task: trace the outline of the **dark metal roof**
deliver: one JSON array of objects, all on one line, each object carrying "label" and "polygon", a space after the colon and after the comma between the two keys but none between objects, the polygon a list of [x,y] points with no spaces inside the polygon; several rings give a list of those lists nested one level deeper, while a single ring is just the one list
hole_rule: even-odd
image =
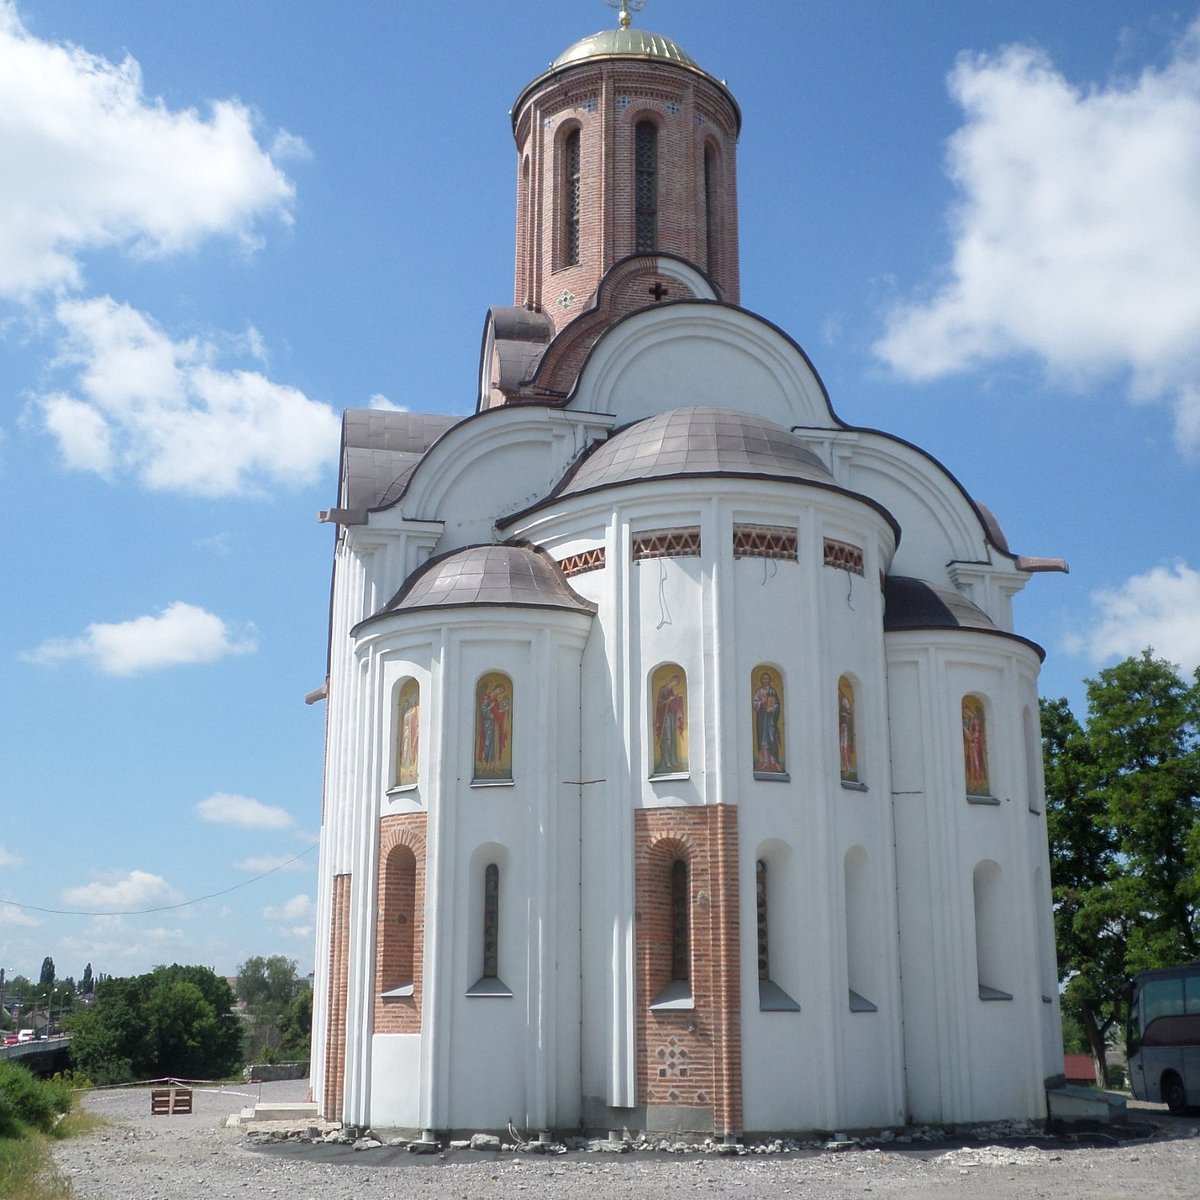
[{"label": "dark metal roof", "polygon": [[693,475],[763,476],[832,484],[833,477],[820,458],[784,427],[754,415],[732,409],[709,407],[683,407],[640,421],[614,434],[581,461],[560,494],[574,494],[600,487],[649,479]]},{"label": "dark metal roof", "polygon": [[909,577],[888,576],[885,581],[885,630],[941,628],[958,628],[997,631],[997,627],[983,610],[952,588]]},{"label": "dark metal roof", "polygon": [[424,414],[386,410],[347,410],[343,421],[342,508],[358,512],[385,507],[399,499],[416,465],[437,438],[463,418],[441,414]]},{"label": "dark metal roof", "polygon": [[570,586],[558,565],[544,552],[525,546],[501,544],[467,547],[432,560],[411,577],[384,609],[385,613],[421,608],[492,605],[558,608],[594,613],[597,606],[578,595]]},{"label": "dark metal roof", "polygon": [[911,630],[946,629],[973,630],[1019,642],[1033,650],[1042,661],[1045,657],[1045,650],[1032,640],[998,628],[983,610],[951,587],[909,577],[887,576],[884,583],[885,599],[884,629],[888,632]]}]

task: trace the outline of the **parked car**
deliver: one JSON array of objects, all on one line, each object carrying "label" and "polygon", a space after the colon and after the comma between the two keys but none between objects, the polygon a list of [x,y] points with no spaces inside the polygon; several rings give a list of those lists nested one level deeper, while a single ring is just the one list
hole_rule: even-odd
[{"label": "parked car", "polygon": [[14,1033],[12,1034],[7,1034],[4,1039],[4,1044],[7,1045],[17,1044],[19,1041],[18,1035]]}]

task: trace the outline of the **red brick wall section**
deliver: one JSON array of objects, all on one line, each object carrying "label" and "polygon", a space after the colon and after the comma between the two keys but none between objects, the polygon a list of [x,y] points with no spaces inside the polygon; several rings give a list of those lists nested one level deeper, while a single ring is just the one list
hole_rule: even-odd
[{"label": "red brick wall section", "polygon": [[[739,302],[739,279],[736,180],[737,115],[727,94],[717,84],[685,68],[633,59],[616,59],[579,64],[549,79],[527,95],[514,123],[520,164],[528,154],[531,164],[527,193],[520,167],[514,303],[542,308],[559,329],[580,314],[604,273],[621,259],[635,252],[634,127],[640,119],[652,119],[658,126],[658,251],[679,255],[706,271],[711,263],[715,283],[729,303]],[[560,132],[566,124],[580,127],[580,259],[578,265],[562,265]],[[714,149],[713,221],[707,220],[704,169],[705,145]],[[706,241],[710,223],[720,243],[711,257]]]},{"label": "red brick wall section", "polygon": [[583,313],[554,339],[543,355],[532,383],[526,390],[529,397],[556,399],[565,397],[573,387],[588,355],[601,336],[624,315],[654,304],[652,289],[656,282],[666,289],[665,300],[694,299],[692,290],[677,280],[659,274],[652,259],[639,257],[624,262],[609,275],[594,307]]},{"label": "red brick wall section", "polygon": [[[376,939],[374,1033],[419,1033],[421,1029],[422,981],[426,845],[426,813],[411,813],[383,817],[380,827]],[[413,987],[412,997],[388,997],[383,994],[411,980]]]},{"label": "red brick wall section", "polygon": [[341,1121],[345,1082],[350,916],[351,875],[347,874],[334,875],[333,884],[329,963],[329,1004],[326,1046],[323,1114],[328,1119]]},{"label": "red brick wall section", "polygon": [[[637,811],[634,816],[637,980],[637,1092],[639,1104],[713,1109],[714,1134],[741,1132],[742,1112],[736,808],[728,806],[686,807]],[[671,980],[671,864],[680,857],[689,863],[692,1010],[653,1012],[649,1007]]]}]

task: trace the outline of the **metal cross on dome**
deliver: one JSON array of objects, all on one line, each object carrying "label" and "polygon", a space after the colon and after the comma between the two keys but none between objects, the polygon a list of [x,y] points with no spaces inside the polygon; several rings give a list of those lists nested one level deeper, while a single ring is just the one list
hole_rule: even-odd
[{"label": "metal cross on dome", "polygon": [[619,10],[619,24],[622,29],[628,28],[631,23],[631,13],[641,11],[645,4],[645,0],[604,0],[609,7]]}]

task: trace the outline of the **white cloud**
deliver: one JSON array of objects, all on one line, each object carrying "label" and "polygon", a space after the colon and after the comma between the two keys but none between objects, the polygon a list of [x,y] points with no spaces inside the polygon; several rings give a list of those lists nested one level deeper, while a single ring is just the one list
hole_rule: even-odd
[{"label": "white cloud", "polygon": [[312,915],[315,908],[314,901],[306,895],[300,894],[295,896],[281,905],[263,907],[263,917],[274,920],[295,921],[302,920]]},{"label": "white cloud", "polygon": [[235,868],[258,874],[282,870],[291,871],[300,871],[307,870],[310,865],[303,860],[293,856],[281,855],[260,855],[243,859],[234,863]]},{"label": "white cloud", "polygon": [[404,406],[396,403],[392,401],[385,395],[381,393],[373,393],[368,400],[368,407],[373,410],[401,412],[410,411]]},{"label": "white cloud", "polygon": [[18,856],[8,851],[2,846],[0,846],[0,867],[19,867],[23,864],[23,860]]},{"label": "white cloud", "polygon": [[50,639],[33,650],[21,654],[25,660],[41,664],[54,664],[62,661],[80,659],[88,662],[105,675],[130,676],[171,666],[212,662],[229,655],[248,654],[257,648],[252,626],[237,633],[222,619],[195,605],[176,600],[157,615],[148,615],[113,624],[93,623],[79,637]]},{"label": "white cloud", "polygon": [[1178,665],[1188,674],[1200,665],[1200,573],[1179,562],[1173,568],[1157,567],[1144,574],[1133,576],[1117,588],[1098,590],[1091,597],[1097,616],[1088,633],[1068,639],[1068,649],[1083,651],[1096,663],[1138,654],[1150,646],[1156,655]]},{"label": "white cloud", "polygon": [[61,900],[74,907],[111,909],[126,912],[134,912],[180,902],[181,896],[163,877],[138,870],[133,870],[121,875],[111,874],[86,884],[66,889],[61,894]]},{"label": "white cloud", "polygon": [[195,810],[197,816],[209,822],[235,825],[246,828],[271,829],[289,829],[293,823],[293,818],[282,808],[265,804],[252,798],[235,794],[216,793],[196,803]]},{"label": "white cloud", "polygon": [[42,925],[42,920],[30,913],[13,904],[0,904],[0,927],[15,928],[34,928]]},{"label": "white cloud", "polygon": [[296,160],[308,152],[302,140],[283,132],[275,134],[269,151],[259,144],[253,114],[235,100],[216,101],[204,115],[193,109],[171,111],[161,100],[144,95],[139,64],[129,56],[117,65],[78,47],[39,40],[25,29],[11,0],[0,0],[0,162],[7,164],[0,174],[0,295],[26,299],[45,289],[78,287],[83,271],[81,255],[95,249],[117,245],[137,256],[153,257],[189,249],[209,235],[231,236],[253,247],[258,223],[265,217],[289,222],[294,186],[271,157]]},{"label": "white cloud", "polygon": [[967,118],[949,143],[948,171],[962,196],[952,216],[953,247],[945,281],[931,297],[903,304],[892,311],[876,352],[897,371],[916,380],[933,379],[1014,355],[1033,354],[1054,377],[1077,386],[1114,375],[1128,379],[1132,400],[1168,399],[1174,407],[1176,440],[1185,449],[1200,443],[1200,252],[1200,26],[1196,22],[1161,69],[1147,68],[1139,77],[1084,89],[1070,84],[1042,52],[1018,45],[995,56],[962,57],[949,79],[950,91]]},{"label": "white cloud", "polygon": [[[257,370],[219,368],[222,344],[197,337],[175,342],[146,315],[109,297],[63,300],[54,311],[63,331],[58,367],[75,369],[75,387],[45,393],[34,400],[46,428],[57,440],[65,466],[111,478],[120,473],[130,473],[149,489],[213,496],[253,493],[268,483],[296,486],[313,482],[336,455],[339,437],[338,419],[333,410],[289,386],[273,382]],[[259,360],[266,353],[256,331],[225,344]]]}]

